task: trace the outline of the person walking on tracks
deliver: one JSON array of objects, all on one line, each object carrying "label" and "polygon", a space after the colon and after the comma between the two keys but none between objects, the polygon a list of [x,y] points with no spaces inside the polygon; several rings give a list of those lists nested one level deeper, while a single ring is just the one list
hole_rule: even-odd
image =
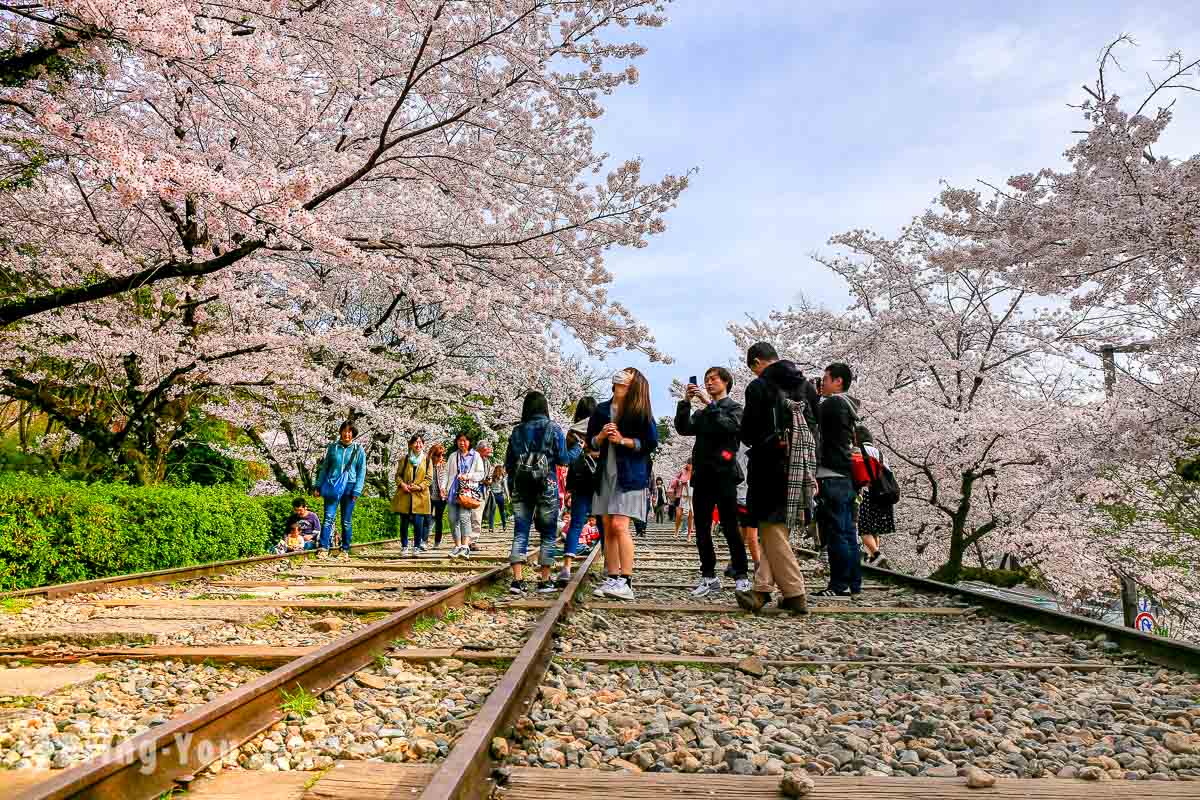
[{"label": "person walking on tracks", "polygon": [[[424,439],[419,433],[410,438],[407,452],[396,472],[396,489],[391,499],[393,530],[397,529],[401,540],[402,554],[411,557],[418,550],[425,551],[432,509],[431,498],[432,480],[428,462],[424,455]],[[413,544],[409,545],[408,530],[411,523],[413,531]]]},{"label": "person walking on tracks", "polygon": [[758,612],[769,600],[772,586],[777,584],[782,594],[781,607],[801,614],[808,613],[803,576],[789,541],[789,526],[803,525],[811,514],[816,464],[812,425],[815,418],[816,393],[799,368],[792,361],[780,360],[774,347],[765,341],[752,344],[747,353],[747,365],[757,377],[747,386],[745,407],[739,436],[749,449],[747,506],[749,519],[757,524],[761,559],[752,590],[736,593],[738,604],[751,612]]},{"label": "person walking on tracks", "polygon": [[428,470],[431,480],[431,505],[432,525],[434,533],[434,549],[440,548],[443,532],[443,519],[447,505],[447,500],[444,487],[446,474],[446,460],[445,449],[442,444],[438,443],[431,447],[428,458]]},{"label": "person walking on tracks", "polygon": [[[558,587],[565,587],[570,578],[573,560],[580,555],[581,534],[587,520],[591,514],[593,496],[598,484],[598,451],[581,446],[580,454],[569,465],[565,482],[570,501],[563,553],[563,568],[557,580]],[[587,423],[598,405],[593,396],[584,396],[577,402],[574,417],[573,432],[581,428],[586,436]]]},{"label": "person walking on tracks", "polygon": [[631,520],[644,518],[646,506],[644,492],[650,481],[650,458],[658,444],[657,426],[652,414],[649,385],[644,376],[633,367],[614,373],[612,380],[613,397],[600,404],[590,419],[586,437],[589,444],[601,453],[598,465],[599,485],[593,500],[592,513],[601,518],[607,579],[594,592],[598,596],[630,600],[635,599],[631,583],[634,566],[634,543],[630,530]]},{"label": "person walking on tracks", "polygon": [[656,477],[654,483],[653,503],[655,522],[661,524],[665,523],[667,516],[666,510],[669,502],[662,477]]},{"label": "person walking on tracks", "polygon": [[853,514],[856,495],[852,480],[852,458],[854,430],[858,422],[858,402],[847,394],[853,377],[849,366],[843,363],[831,363],[826,369],[821,382],[822,399],[818,412],[820,436],[817,477],[820,501],[818,512],[826,541],[830,568],[829,586],[813,596],[832,597],[852,596],[861,593],[862,576]]},{"label": "person walking on tracks", "polygon": [[326,557],[329,552],[335,517],[341,511],[341,542],[342,558],[349,558],[352,539],[352,523],[355,504],[363,490],[366,476],[366,455],[362,447],[353,441],[358,435],[358,430],[351,422],[344,422],[340,427],[338,440],[328,446],[316,478],[317,487],[312,494],[322,498],[324,505],[323,523],[321,529],[319,557]]},{"label": "person walking on tracks", "polygon": [[504,465],[509,478],[514,524],[513,542],[510,552],[510,565],[513,577],[509,592],[516,594],[524,594],[523,567],[527,555],[531,525],[536,528],[540,536],[539,562],[541,577],[537,587],[537,593],[551,593],[557,588],[549,576],[553,566],[559,506],[559,483],[557,467],[571,464],[580,454],[582,449],[577,438],[572,436],[569,444],[561,429],[550,420],[547,401],[542,392],[530,391],[524,399],[521,421],[514,429],[509,440]]},{"label": "person walking on tracks", "polygon": [[460,557],[469,558],[472,529],[476,511],[481,507],[483,501],[482,482],[485,476],[485,469],[482,457],[472,448],[469,433],[461,432],[455,438],[456,450],[449,456],[444,477],[443,494],[447,499],[451,529],[454,545],[449,554],[451,558]]},{"label": "person walking on tracks", "polygon": [[[716,573],[717,559],[712,536],[714,508],[720,519],[722,532],[729,549],[737,591],[750,591],[746,552],[737,524],[737,486],[742,480],[741,469],[737,462],[738,440],[743,413],[743,407],[728,395],[733,383],[733,375],[724,367],[711,367],[704,374],[704,390],[690,383],[686,388],[685,397],[678,403],[674,424],[679,435],[696,437],[692,455],[693,471],[692,484],[697,547],[701,565],[701,580],[691,596],[704,597],[722,586]],[[698,410],[692,411],[692,400],[700,400],[704,405]]]},{"label": "person walking on tracks", "polygon": [[[863,545],[867,552],[866,564],[874,566],[884,566],[886,561],[881,550],[881,537],[895,532],[894,506],[898,493],[890,494],[883,486],[896,487],[890,467],[879,448],[875,446],[873,436],[868,428],[859,424],[855,430],[855,440],[858,450],[852,462],[855,483],[861,486],[859,503],[858,528]],[[890,484],[885,483],[890,477]]]}]

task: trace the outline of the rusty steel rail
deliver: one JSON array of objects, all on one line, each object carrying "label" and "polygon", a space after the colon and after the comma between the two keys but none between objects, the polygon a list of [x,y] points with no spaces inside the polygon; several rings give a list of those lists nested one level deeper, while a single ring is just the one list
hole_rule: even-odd
[{"label": "rusty steel rail", "polygon": [[[200,578],[219,573],[238,567],[281,560],[313,557],[316,551],[307,550],[293,553],[264,555],[232,560],[171,568],[161,570],[124,574],[59,584],[54,584],[7,592],[0,592],[0,598],[11,598],[44,596],[49,600],[82,593],[102,591],[119,586],[137,586]],[[350,549],[373,547],[400,541],[396,539],[385,539],[351,545]]]},{"label": "rusty steel rail", "polygon": [[595,547],[557,599],[542,616],[538,624],[475,718],[434,774],[418,800],[482,800],[490,794],[489,776],[492,770],[491,741],[497,734],[514,721],[519,712],[525,708],[545,673],[551,659],[555,628],[573,606],[575,596],[601,550]]},{"label": "rusty steel rail", "polygon": [[888,580],[928,591],[956,595],[1005,618],[1030,624],[1044,629],[1068,635],[1103,635],[1120,646],[1155,664],[1200,674],[1200,646],[1184,641],[1171,639],[1081,616],[1042,607],[1016,599],[995,595],[968,587],[944,583],[883,568],[862,564],[863,571]]},{"label": "rusty steel rail", "polygon": [[[863,563],[861,566],[864,574],[871,574],[888,581],[924,590],[957,596],[1007,619],[1022,622],[1055,632],[1070,635],[1103,635],[1120,646],[1155,664],[1200,674],[1200,646],[1181,640],[1175,640],[1053,609],[955,584],[950,584]],[[797,547],[795,553],[809,560],[820,558],[820,553],[809,548]]]},{"label": "rusty steel rail", "polygon": [[194,774],[281,719],[282,692],[302,689],[319,695],[370,663],[375,654],[388,651],[394,639],[408,635],[418,617],[444,614],[447,609],[465,604],[472,590],[493,582],[508,572],[507,564],[484,572],[300,658],[179,717],[123,742],[92,761],[62,771],[19,796],[19,800],[62,800],[66,798],[87,798],[97,800],[150,800],[175,787],[177,780]]}]

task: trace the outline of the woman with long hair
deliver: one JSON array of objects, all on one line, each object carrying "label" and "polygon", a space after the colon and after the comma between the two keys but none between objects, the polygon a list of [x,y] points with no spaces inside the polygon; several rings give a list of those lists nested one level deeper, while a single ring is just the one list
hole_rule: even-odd
[{"label": "woman with long hair", "polygon": [[505,460],[505,470],[510,477],[514,531],[510,560],[513,577],[509,592],[520,595],[524,593],[523,569],[527,554],[531,527],[536,527],[540,536],[539,563],[541,574],[537,589],[538,593],[553,593],[556,585],[549,579],[554,562],[554,548],[558,533],[559,483],[557,467],[569,464],[580,454],[580,445],[573,437],[570,444],[560,428],[550,420],[547,400],[541,392],[531,390],[524,399],[521,421],[514,429],[509,439]]},{"label": "woman with long hair", "polygon": [[[557,580],[558,587],[565,587],[570,578],[573,559],[579,555],[580,536],[587,519],[591,514],[592,499],[598,483],[597,467],[598,451],[586,446],[570,465],[567,472],[566,487],[570,498],[569,521],[566,529],[563,556],[564,566]],[[597,407],[597,400],[591,396],[584,396],[577,402],[573,419],[574,425],[589,420]],[[572,438],[575,434],[569,434],[568,439]]]},{"label": "woman with long hair", "polygon": [[[400,464],[395,475],[396,489],[391,500],[392,521],[393,533],[397,529],[401,541],[402,555],[413,556],[416,550],[424,551],[432,508],[430,492],[432,482],[427,459],[423,456],[424,440],[419,433],[410,438],[404,460]],[[413,530],[413,545],[409,546],[408,529],[411,522]]]},{"label": "woman with long hair", "polygon": [[505,469],[503,465],[497,464],[493,468],[488,487],[492,501],[491,508],[487,509],[485,514],[489,533],[494,532],[495,511],[499,513],[502,531],[507,531],[506,500],[511,502],[505,478]]},{"label": "woman with long hair", "polygon": [[651,407],[650,389],[646,378],[633,367],[614,373],[612,380],[613,394],[611,399],[600,404],[589,420],[586,441],[601,454],[598,466],[599,484],[593,499],[592,511],[602,522],[607,579],[594,593],[615,599],[634,600],[631,582],[634,564],[634,543],[630,530],[632,520],[644,520],[646,512],[645,492],[650,480],[650,457],[658,445],[657,427]]},{"label": "woman with long hair", "polygon": [[447,504],[447,499],[443,485],[446,473],[446,456],[445,447],[439,443],[433,445],[430,449],[428,459],[428,469],[431,481],[430,487],[432,523],[434,534],[434,540],[433,549],[439,549],[443,534],[443,519]]}]

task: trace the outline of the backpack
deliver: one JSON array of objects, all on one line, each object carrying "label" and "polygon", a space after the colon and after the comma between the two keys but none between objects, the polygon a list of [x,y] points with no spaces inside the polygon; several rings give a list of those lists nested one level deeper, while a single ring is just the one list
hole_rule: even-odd
[{"label": "backpack", "polygon": [[864,444],[859,446],[865,468],[868,474],[870,491],[872,500],[886,506],[893,506],[900,500],[900,489],[894,475],[890,469],[879,462],[880,471],[876,474],[867,455]]},{"label": "backpack", "polygon": [[551,421],[544,430],[540,449],[528,451],[518,456],[513,477],[513,489],[514,495],[526,500],[535,500],[545,492],[552,468],[548,452],[552,444],[553,423]]}]

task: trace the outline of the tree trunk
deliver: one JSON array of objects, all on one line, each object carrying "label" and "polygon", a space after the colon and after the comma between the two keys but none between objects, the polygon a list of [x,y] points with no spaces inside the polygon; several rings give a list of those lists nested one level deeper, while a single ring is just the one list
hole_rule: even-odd
[{"label": "tree trunk", "polygon": [[1138,607],[1137,584],[1133,579],[1126,575],[1118,573],[1121,590],[1121,600],[1124,626],[1130,628],[1136,628],[1136,618],[1138,614]]}]

